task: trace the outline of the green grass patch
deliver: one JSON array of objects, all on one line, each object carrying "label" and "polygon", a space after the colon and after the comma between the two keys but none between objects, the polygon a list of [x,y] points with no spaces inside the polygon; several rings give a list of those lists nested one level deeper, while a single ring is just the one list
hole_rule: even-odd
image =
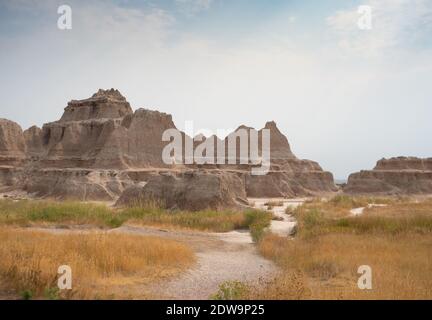
[{"label": "green grass patch", "polygon": [[0,203],[0,224],[30,225],[44,222],[54,224],[64,223],[83,224],[92,224],[100,226],[109,226],[118,225],[121,218],[116,211],[111,209],[104,205],[73,202],[56,202],[50,201],[28,200],[15,201],[7,200],[2,200]]},{"label": "green grass patch", "polygon": [[270,225],[273,215],[269,212],[254,210],[252,210],[245,213],[246,215],[246,223],[249,228],[252,238],[254,242],[259,242],[263,237],[266,233],[266,228]]},{"label": "green grass patch", "polygon": [[204,231],[219,232],[225,232],[238,229],[250,229],[255,240],[261,237],[264,228],[270,223],[271,213],[257,210],[237,211],[222,211],[206,210],[194,212],[186,211],[171,211],[155,207],[156,206],[118,209],[108,207],[102,204],[71,202],[61,202],[34,200],[13,201],[9,200],[0,200],[0,224],[26,226],[47,224],[52,225],[92,225],[109,228],[116,228],[127,222],[145,225],[164,226],[169,227],[171,226]]}]

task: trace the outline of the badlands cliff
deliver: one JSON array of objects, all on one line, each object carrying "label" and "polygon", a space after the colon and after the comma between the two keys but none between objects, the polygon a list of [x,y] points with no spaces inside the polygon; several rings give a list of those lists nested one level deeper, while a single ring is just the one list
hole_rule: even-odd
[{"label": "badlands cliff", "polygon": [[[265,127],[270,133],[270,155],[269,172],[264,175],[250,174],[255,164],[242,161],[240,151],[236,150],[234,162],[217,162],[213,164],[187,163],[186,151],[182,151],[181,158],[168,165],[162,159],[162,152],[168,143],[161,139],[166,130],[176,128],[170,115],[156,111],[141,109],[134,111],[118,90],[100,90],[88,99],[69,101],[60,120],[45,124],[40,128],[34,126],[24,131],[16,122],[0,119],[0,191],[22,190],[37,197],[64,199],[118,201],[119,205],[126,205],[149,199],[156,199],[170,208],[199,210],[206,207],[221,208],[241,206],[247,203],[246,197],[299,197],[336,191],[332,174],[322,170],[318,163],[308,160],[301,160],[295,157],[286,138],[279,130],[274,122],[268,122]],[[190,137],[181,132],[184,145],[190,142],[195,146],[210,140],[225,146],[225,156],[229,159],[229,139],[221,140],[216,137]],[[262,131],[242,126],[232,134],[243,128],[247,131],[250,139],[252,133],[262,137]],[[260,144],[260,153],[265,152]],[[204,156],[218,157],[214,154]]]},{"label": "badlands cliff", "polygon": [[424,159],[412,157],[399,157],[379,160],[373,170],[364,170],[350,175],[346,186],[343,191],[351,194],[365,194],[388,195],[411,195],[432,194],[432,158],[428,158]]}]

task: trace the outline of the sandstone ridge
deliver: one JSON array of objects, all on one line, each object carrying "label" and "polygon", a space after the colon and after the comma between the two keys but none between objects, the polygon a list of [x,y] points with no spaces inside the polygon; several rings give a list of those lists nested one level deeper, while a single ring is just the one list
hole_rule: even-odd
[{"label": "sandstone ridge", "polygon": [[432,158],[400,157],[394,157],[396,158],[384,159],[379,160],[373,170],[364,170],[350,175],[347,184],[344,188],[344,192],[351,194],[400,195],[421,195],[432,194]]},{"label": "sandstone ridge", "polygon": [[[243,160],[237,145],[234,161],[218,162],[216,145],[225,146],[225,159],[229,158],[230,143],[228,137],[222,141],[215,136],[191,138],[181,131],[182,147],[189,142],[195,147],[213,142],[215,147],[214,155],[207,154],[209,149],[202,153],[203,157],[215,157],[213,163],[187,162],[187,154],[184,148],[179,158],[171,164],[166,164],[162,159],[162,154],[169,141],[163,141],[162,136],[166,130],[176,128],[171,116],[165,113],[140,108],[134,111],[123,95],[116,89],[100,90],[88,99],[69,101],[60,120],[44,124],[41,128],[33,126],[24,131],[13,121],[0,119],[0,190],[24,190],[38,197],[50,197],[60,199],[93,200],[104,200],[111,201],[119,199],[118,203],[123,205],[152,197],[164,203],[167,207],[196,210],[208,207],[219,209],[246,205],[246,197],[294,197],[314,195],[336,191],[332,174],[322,170],[318,163],[308,160],[300,160],[293,153],[286,137],[280,131],[274,121],[268,122],[262,130],[241,126],[231,135],[245,134],[249,145],[254,133],[261,139],[265,128],[270,132],[270,161],[267,175],[255,175],[250,172],[257,164]],[[265,150],[261,142],[258,149],[261,156]]]}]

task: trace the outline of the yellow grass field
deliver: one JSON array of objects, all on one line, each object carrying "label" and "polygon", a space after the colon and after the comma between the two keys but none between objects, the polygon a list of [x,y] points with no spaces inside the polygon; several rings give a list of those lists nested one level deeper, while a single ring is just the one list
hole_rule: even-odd
[{"label": "yellow grass field", "polygon": [[[1,227],[0,232],[0,288],[2,292],[11,292],[19,295],[23,298],[46,298],[50,299],[67,298],[82,298],[86,299],[103,298],[129,298],[122,289],[122,285],[129,287],[125,292],[135,298],[152,298],[141,290],[137,293],[133,291],[134,286],[147,284],[176,274],[192,264],[195,260],[193,252],[188,246],[171,240],[153,237],[107,233],[73,234],[54,234]],[[72,277],[73,285],[72,290],[57,290],[57,270],[60,265],[69,265],[72,269]]]},{"label": "yellow grass field", "polygon": [[[364,199],[350,200],[345,199],[344,202],[355,202],[341,206],[339,200],[323,202],[317,200],[311,201],[298,208],[295,213],[299,223],[298,233],[294,239],[284,238],[268,234],[259,244],[260,254],[276,262],[282,268],[282,274],[274,280],[263,284],[243,297],[258,299],[432,299],[432,201],[387,200],[387,207],[375,207],[367,209],[363,215],[355,217],[349,216],[349,209],[361,205],[367,205]],[[360,276],[357,272],[360,265],[369,265],[372,269],[372,290],[360,290],[356,284]]]}]

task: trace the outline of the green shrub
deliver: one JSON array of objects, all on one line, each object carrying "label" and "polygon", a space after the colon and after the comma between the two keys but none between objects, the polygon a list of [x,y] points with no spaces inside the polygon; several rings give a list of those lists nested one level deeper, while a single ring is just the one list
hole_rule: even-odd
[{"label": "green shrub", "polygon": [[54,286],[55,287],[51,287],[45,288],[44,292],[44,296],[46,299],[53,300],[59,300],[60,298],[60,292],[59,288]]},{"label": "green shrub", "polygon": [[271,213],[263,211],[253,210],[254,211],[249,211],[245,213],[246,217],[246,224],[249,228],[252,238],[254,242],[259,242],[266,233],[266,229],[270,224],[273,217]]},{"label": "green shrub", "polygon": [[33,297],[33,292],[30,290],[23,290],[20,294],[23,300],[31,300]]},{"label": "green shrub", "polygon": [[225,232],[237,229],[248,229],[252,225],[254,230],[266,226],[265,222],[260,223],[256,221],[266,221],[270,224],[271,213],[257,210],[237,211],[224,210],[226,211],[204,210],[195,212],[187,211],[171,211],[154,206],[117,209],[111,208],[105,205],[67,201],[63,202],[31,200],[16,201],[6,200],[0,200],[0,224],[9,224],[27,226],[34,224],[47,223],[59,226],[90,224],[101,227],[116,228],[127,222],[132,222],[145,225],[165,226],[175,226],[205,231]]},{"label": "green shrub", "polygon": [[247,294],[248,294],[249,290],[248,286],[245,284],[239,281],[226,281],[219,285],[219,290],[215,294],[210,297],[210,299],[217,300],[235,300],[244,299]]}]

